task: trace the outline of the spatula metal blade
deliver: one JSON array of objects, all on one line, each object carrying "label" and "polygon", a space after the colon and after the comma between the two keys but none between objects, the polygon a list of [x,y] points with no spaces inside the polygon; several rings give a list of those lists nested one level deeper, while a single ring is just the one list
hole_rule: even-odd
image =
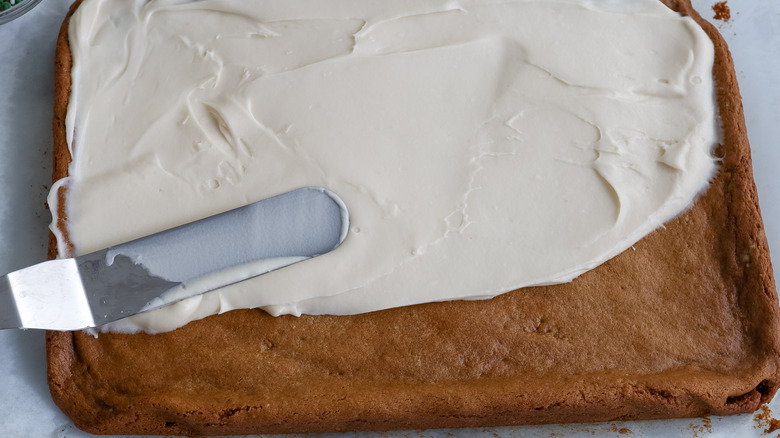
[{"label": "spatula metal blade", "polygon": [[47,261],[0,277],[0,328],[29,328],[59,330],[74,330],[97,326],[139,313],[157,308],[329,252],[339,246],[346,236],[349,219],[345,205],[337,195],[320,187],[307,187],[145,237],[75,258]]}]

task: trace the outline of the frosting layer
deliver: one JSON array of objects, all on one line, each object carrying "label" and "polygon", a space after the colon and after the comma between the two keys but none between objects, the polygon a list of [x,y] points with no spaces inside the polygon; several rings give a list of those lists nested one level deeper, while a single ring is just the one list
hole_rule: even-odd
[{"label": "frosting layer", "polygon": [[715,170],[710,150],[716,139],[712,76],[713,49],[710,40],[696,24],[653,0],[609,2],[508,0],[504,1],[273,1],[85,0],[69,23],[74,78],[66,125],[73,159],[69,176],[54,188],[67,187],[68,231],[78,255],[305,186],[324,186],[340,195],[350,210],[351,228],[345,243],[329,254],[109,326],[110,330],[163,332],[208,315],[241,307],[260,307],[272,313],[355,313],[431,301],[485,298],[524,286],[566,282],[618,254],[687,207]]}]

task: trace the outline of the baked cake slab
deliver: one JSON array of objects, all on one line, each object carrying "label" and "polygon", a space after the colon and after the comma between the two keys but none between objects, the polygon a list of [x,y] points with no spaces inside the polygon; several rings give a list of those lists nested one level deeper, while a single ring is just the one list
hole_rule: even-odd
[{"label": "baked cake slab", "polygon": [[[689,210],[610,261],[566,284],[522,289],[488,300],[433,303],[350,316],[271,316],[260,310],[238,310],[196,321],[174,331],[160,334],[99,334],[50,332],[47,337],[50,389],[57,404],[80,428],[95,433],[154,434],[230,434],[380,430],[600,421],[724,415],[754,411],[773,396],[777,387],[778,363],[777,298],[752,175],[750,154],[733,66],[723,39],[684,2],[673,2],[670,7],[693,16],[714,41],[716,53],[714,74],[723,132],[722,142],[714,153],[720,159],[717,177]],[[55,180],[67,175],[70,158],[64,125],[69,96],[71,61],[65,21],[58,45],[55,115]],[[68,195],[62,192],[62,215]]]}]

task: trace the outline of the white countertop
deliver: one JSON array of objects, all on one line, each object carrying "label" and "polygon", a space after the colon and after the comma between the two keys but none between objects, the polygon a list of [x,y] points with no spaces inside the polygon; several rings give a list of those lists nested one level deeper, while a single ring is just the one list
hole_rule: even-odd
[{"label": "white countertop", "polygon": [[[44,0],[39,6],[21,18],[0,27],[0,194],[0,275],[45,260],[50,216],[44,205],[51,181],[53,74],[54,47],[58,30],[71,0]],[[735,63],[742,94],[748,133],[752,148],[753,164],[766,231],[775,267],[780,265],[780,2],[769,0],[727,0],[732,15],[729,21],[713,20],[712,6],[716,0],[693,0],[694,6],[713,22],[728,41]],[[53,404],[46,385],[44,335],[41,331],[4,330],[0,333],[0,432],[7,437],[56,437],[79,438],[93,436],[78,430]],[[503,437],[571,437],[614,436],[663,437],[667,436],[712,437],[763,437],[768,424],[754,415],[702,419],[500,428],[347,434],[364,437],[446,437],[450,436]],[[780,417],[780,396],[768,406]]]}]

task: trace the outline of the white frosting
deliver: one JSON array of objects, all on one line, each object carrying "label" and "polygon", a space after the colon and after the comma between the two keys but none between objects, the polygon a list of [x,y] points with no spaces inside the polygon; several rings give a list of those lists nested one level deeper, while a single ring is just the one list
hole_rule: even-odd
[{"label": "white frosting", "polygon": [[324,186],[341,196],[350,210],[351,230],[345,242],[331,253],[169,307],[129,318],[109,327],[113,330],[163,332],[210,314],[238,308],[261,307],[273,314],[348,314],[431,301],[485,298],[524,286],[565,282],[613,257],[685,209],[714,173],[710,150],[716,139],[712,76],[713,50],[710,40],[692,20],[681,17],[656,1],[412,0],[253,0],[85,0],[69,23],[74,82],[66,122],[73,161],[66,183],[69,236],[79,255],[304,186]]}]

